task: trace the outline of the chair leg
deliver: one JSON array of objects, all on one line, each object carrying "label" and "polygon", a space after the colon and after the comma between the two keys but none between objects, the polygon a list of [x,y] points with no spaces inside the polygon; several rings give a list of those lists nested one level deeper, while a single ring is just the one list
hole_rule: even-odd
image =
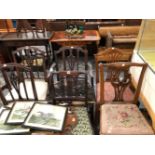
[{"label": "chair leg", "polygon": [[95,103],[93,109],[93,123],[95,126],[99,124],[99,122],[100,110],[99,111],[100,107],[97,103]]}]

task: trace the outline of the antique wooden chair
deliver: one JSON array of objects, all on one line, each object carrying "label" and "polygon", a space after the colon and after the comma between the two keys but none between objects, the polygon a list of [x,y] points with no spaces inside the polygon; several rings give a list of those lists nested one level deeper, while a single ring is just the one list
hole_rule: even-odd
[{"label": "antique wooden chair", "polygon": [[80,47],[66,46],[67,47],[62,47],[57,51],[53,52],[55,53],[55,63],[53,65],[53,70],[60,71],[76,71],[87,72],[88,78],[92,85],[93,85],[93,79],[92,66],[89,62],[88,64],[88,51],[85,49]]},{"label": "antique wooden chair", "polygon": [[48,79],[48,74],[52,63],[50,57],[50,53],[49,53],[46,51],[40,50],[39,48],[35,47],[34,47],[27,46],[18,48],[12,53],[13,57],[13,61],[16,63],[20,63],[28,67],[31,67],[32,70],[35,74],[35,78],[40,79],[44,79],[46,82]]},{"label": "antique wooden chair", "polygon": [[[104,63],[121,62],[127,60],[129,57],[129,55],[125,53],[121,50],[117,48],[108,48],[103,51],[99,52],[96,54],[95,55],[96,74],[96,90],[99,95],[99,93],[98,92],[100,88],[99,77],[99,65],[100,63]],[[110,92],[111,94],[112,95],[106,94],[105,93],[105,98],[107,101],[111,101],[112,99],[111,97],[114,95],[113,88],[109,83],[109,81],[108,76],[104,84],[105,86],[105,88],[106,92]],[[129,94],[127,99],[125,100],[129,100],[131,99],[133,95],[130,89],[128,89],[127,92]],[[97,103],[100,102],[100,97],[98,94],[97,99]]]},{"label": "antique wooden chair", "polygon": [[48,89],[47,82],[34,81],[35,78],[32,71],[31,72],[31,68],[27,67],[26,67],[23,65],[15,63],[7,63],[9,64],[4,64],[0,66],[1,76],[2,74],[3,83],[1,83],[0,90],[0,96],[4,106],[12,106],[12,103],[16,101],[31,101],[42,100],[46,100],[47,92]]},{"label": "antique wooden chair", "polygon": [[28,32],[31,32],[33,35],[34,38],[36,33],[37,36],[37,38],[38,36],[39,38],[38,33],[43,33],[41,34],[45,35],[46,29],[46,20],[41,19],[37,19],[32,25],[29,21],[30,20],[24,19],[18,19],[17,21],[17,25],[16,32],[17,30],[17,35],[19,35],[19,33],[23,32],[27,35]]},{"label": "antique wooden chair", "polygon": [[[87,106],[87,73],[78,71],[59,71],[57,72],[53,72],[51,75],[51,85],[50,83],[52,90],[52,97],[54,100],[53,104],[54,103],[56,103],[65,102],[69,104],[69,105],[73,105],[73,104],[73,100],[75,104],[74,105],[83,105]],[[59,79],[60,80],[55,80],[58,78],[56,78],[58,75]]]},{"label": "antique wooden chair", "polygon": [[[99,105],[97,105],[97,111],[98,113],[100,109],[100,134],[154,134],[153,130],[152,129],[138,108],[137,104],[140,91],[145,71],[147,67],[147,64],[134,63],[128,62],[119,62],[115,63],[100,64],[99,69],[99,79],[100,87],[96,88],[98,89],[97,94],[97,98],[99,95],[99,102],[98,100]],[[133,89],[133,94],[131,99],[131,95],[128,90],[128,89],[133,87],[132,82],[133,78],[130,72],[130,71],[134,69],[142,71],[141,72],[138,80],[137,87]],[[113,88],[109,91],[106,91],[105,86],[105,82],[107,78],[109,82],[109,86]],[[111,100],[106,100],[106,95],[109,95]]]}]

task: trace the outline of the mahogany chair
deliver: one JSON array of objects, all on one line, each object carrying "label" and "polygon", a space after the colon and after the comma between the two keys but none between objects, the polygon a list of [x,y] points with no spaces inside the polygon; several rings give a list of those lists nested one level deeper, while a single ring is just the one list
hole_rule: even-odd
[{"label": "mahogany chair", "polygon": [[[58,103],[65,102],[69,104],[69,105],[73,105],[73,101],[74,101],[74,105],[82,105],[87,106],[87,86],[87,75],[85,72],[75,71],[59,71],[57,72],[53,72],[51,75],[51,79],[52,97],[54,99],[53,103]],[[58,75],[59,79],[60,80],[55,80],[58,78],[56,78]]]},{"label": "mahogany chair", "polygon": [[16,101],[31,101],[46,100],[47,92],[48,88],[47,83],[38,81],[35,81],[35,78],[33,73],[29,67],[26,67],[23,65],[15,63],[7,63],[9,64],[4,64],[0,66],[1,75],[4,82],[0,87],[0,96],[4,106],[12,106],[12,104]]},{"label": "mahogany chair", "polygon": [[[152,129],[138,108],[137,104],[144,75],[145,71],[147,67],[147,64],[134,63],[128,62],[119,62],[115,63],[99,64],[99,86],[97,89],[97,93],[98,103],[97,107],[96,112],[100,113],[100,134],[154,134],[153,130]],[[138,80],[137,87],[132,90],[132,96],[129,92],[129,89],[133,87],[132,82],[133,78],[130,72],[130,71],[135,69],[140,71],[140,75]],[[108,80],[108,85],[112,88],[110,91],[106,91],[106,87],[105,82],[107,78]],[[110,96],[110,100],[107,100],[106,96]]]},{"label": "mahogany chair", "polygon": [[30,20],[24,19],[18,19],[17,21],[17,25],[16,32],[17,30],[17,35],[19,35],[19,33],[23,32],[27,35],[28,32],[31,32],[33,35],[34,37],[36,33],[37,37],[39,37],[38,34],[39,33],[43,33],[41,34],[45,35],[46,27],[47,23],[46,25],[46,20],[40,19],[34,20],[36,21],[32,24],[28,21]]},{"label": "mahogany chair", "polygon": [[[96,85],[97,91],[98,91],[100,87],[99,78],[99,64],[104,63],[122,62],[123,62],[130,56],[124,52],[120,49],[116,48],[108,48],[103,51],[99,52],[96,54],[95,55],[96,74]],[[108,77],[107,77],[106,81],[104,85],[105,85],[106,92],[110,92],[111,94],[111,95],[107,95],[105,96],[106,100],[112,100],[111,96],[115,94],[114,93],[112,90],[113,90],[112,86],[109,84]],[[131,95],[127,96],[130,98],[132,98],[133,95],[130,89],[129,88],[127,93]],[[100,102],[100,100],[101,99],[97,98],[97,102]]]},{"label": "mahogany chair", "polygon": [[15,63],[19,63],[25,66],[30,67],[31,67],[32,71],[34,72],[35,78],[40,79],[45,79],[43,80],[48,81],[48,77],[50,68],[52,63],[50,57],[50,53],[47,52],[39,49],[40,48],[35,47],[25,46],[26,47],[21,47],[16,49],[12,54],[13,56],[13,60]]},{"label": "mahogany chair", "polygon": [[53,70],[60,71],[76,71],[87,72],[87,73],[89,80],[93,86],[93,79],[92,66],[89,62],[88,64],[88,51],[86,49],[79,47],[75,46],[65,46],[67,47],[62,47],[57,51],[53,52],[55,53],[55,63],[53,65]]}]

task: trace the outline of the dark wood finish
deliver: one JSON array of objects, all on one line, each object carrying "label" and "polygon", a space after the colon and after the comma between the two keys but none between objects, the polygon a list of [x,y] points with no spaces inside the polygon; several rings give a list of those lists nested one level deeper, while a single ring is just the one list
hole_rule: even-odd
[{"label": "dark wood finish", "polygon": [[83,46],[90,43],[95,42],[99,42],[100,38],[98,31],[94,30],[86,30],[82,33],[84,34],[79,35],[79,37],[72,38],[68,38],[68,37],[65,32],[66,31],[55,31],[53,36],[51,37],[50,42],[60,44],[58,45],[67,46]]},{"label": "dark wood finish", "polygon": [[[50,68],[51,64],[51,60],[50,59],[51,53],[47,53],[46,51],[43,51],[35,47],[25,46],[27,47],[22,47],[17,49],[12,53],[13,55],[13,61],[16,63],[20,63],[25,66],[30,67],[31,67],[32,71],[35,72],[35,78],[45,79],[45,81],[48,81],[48,72]],[[43,75],[41,74],[42,72],[43,74]]]},{"label": "dark wood finish", "polygon": [[75,46],[65,46],[67,47],[62,47],[57,51],[54,52],[55,58],[55,65],[53,62],[53,67],[55,66],[56,69],[54,70],[59,71],[66,71],[71,70],[82,71],[87,72],[89,77],[92,84],[93,86],[93,77],[92,68],[91,64],[88,63],[88,51],[87,49]]},{"label": "dark wood finish", "polygon": [[30,31],[30,33],[26,33],[22,32],[17,34],[16,32],[5,33],[1,33],[0,38],[0,45],[2,54],[4,58],[5,62],[12,62],[12,51],[14,51],[17,47],[30,46],[45,46],[46,50],[47,51],[51,51],[51,49],[49,43],[49,39],[52,35],[52,33],[47,31],[45,31],[45,34],[36,32],[34,36]]},{"label": "dark wood finish", "polygon": [[33,35],[35,35],[34,33],[37,32],[36,35],[38,34],[39,33],[43,33],[43,35],[45,35],[46,27],[46,20],[40,19],[35,20],[35,23],[34,21],[33,25],[28,21],[30,20],[24,19],[20,19],[16,20],[17,22],[17,26],[16,31],[18,35],[20,32],[26,32],[24,33],[31,32],[32,32]]},{"label": "dark wood finish", "polygon": [[[38,100],[37,92],[36,89],[34,81],[34,76],[30,68],[26,67],[25,67],[22,65],[14,63],[7,63],[9,64],[4,64],[0,66],[0,69],[2,73],[2,78],[4,79],[5,83],[3,86],[1,84],[0,91],[0,96],[2,101],[4,105],[5,106],[9,104],[10,102],[14,102],[20,100],[24,101],[31,100]],[[32,88],[34,97],[34,99],[30,99],[28,95],[28,90],[25,83],[25,79],[29,79],[31,83]],[[20,90],[20,86],[21,82],[23,85],[25,95],[24,99],[23,96],[21,94]],[[5,92],[10,93],[11,100],[7,101]],[[18,99],[14,96],[16,95],[12,93],[13,88],[14,89],[18,97]]]},{"label": "dark wood finish", "polygon": [[[133,68],[135,69],[140,68],[141,70],[141,71],[138,82],[137,87],[134,94],[134,98],[132,102],[131,100],[132,103],[137,104],[138,103],[138,99],[141,87],[143,80],[144,74],[147,67],[147,64],[134,63],[128,62],[116,62],[118,63],[100,64],[99,69],[100,79],[99,84],[100,82],[100,94],[101,92],[100,104],[104,104],[104,94],[103,96],[104,88],[104,83],[108,78],[108,80],[112,85],[115,91],[115,96],[114,101],[117,102],[119,101],[124,102],[126,101],[123,101],[123,94],[126,88],[130,86],[132,86],[132,76],[130,72],[130,69]],[[105,73],[106,72],[107,73],[107,78],[104,77]],[[106,71],[105,69],[106,67]]]},{"label": "dark wood finish", "polygon": [[[83,72],[73,71],[62,71],[58,72],[53,72],[51,75],[52,94],[54,101],[55,104],[56,102],[57,101],[64,101],[68,103],[70,106],[72,103],[72,101],[85,101],[85,106],[87,106],[87,86],[87,73]],[[55,81],[56,77],[59,77],[59,80],[57,81]]]},{"label": "dark wood finish", "polygon": [[62,70],[79,70],[80,65],[80,61],[81,59],[84,66],[84,70],[88,70],[88,52],[87,50],[80,47],[66,46],[67,47],[63,47],[59,49],[60,50],[54,52],[55,56],[56,68],[57,71]]},{"label": "dark wood finish", "polygon": [[109,63],[114,62],[129,61],[130,61],[131,57],[131,53],[129,52],[124,52],[123,49],[116,48],[112,47],[114,48],[106,48],[100,51],[96,54],[94,55],[95,57],[96,73],[96,82],[99,82],[99,69],[98,71],[99,67],[99,63],[104,62]]}]

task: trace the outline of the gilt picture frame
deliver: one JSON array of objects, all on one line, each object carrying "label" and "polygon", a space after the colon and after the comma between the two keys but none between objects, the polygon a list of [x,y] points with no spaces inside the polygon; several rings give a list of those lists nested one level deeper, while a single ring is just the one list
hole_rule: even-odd
[{"label": "gilt picture frame", "polygon": [[23,125],[27,127],[29,127],[35,129],[45,130],[52,131],[62,131],[64,127],[64,123],[66,118],[67,107],[60,106],[47,104],[36,102],[33,106],[30,112],[26,118]]}]

